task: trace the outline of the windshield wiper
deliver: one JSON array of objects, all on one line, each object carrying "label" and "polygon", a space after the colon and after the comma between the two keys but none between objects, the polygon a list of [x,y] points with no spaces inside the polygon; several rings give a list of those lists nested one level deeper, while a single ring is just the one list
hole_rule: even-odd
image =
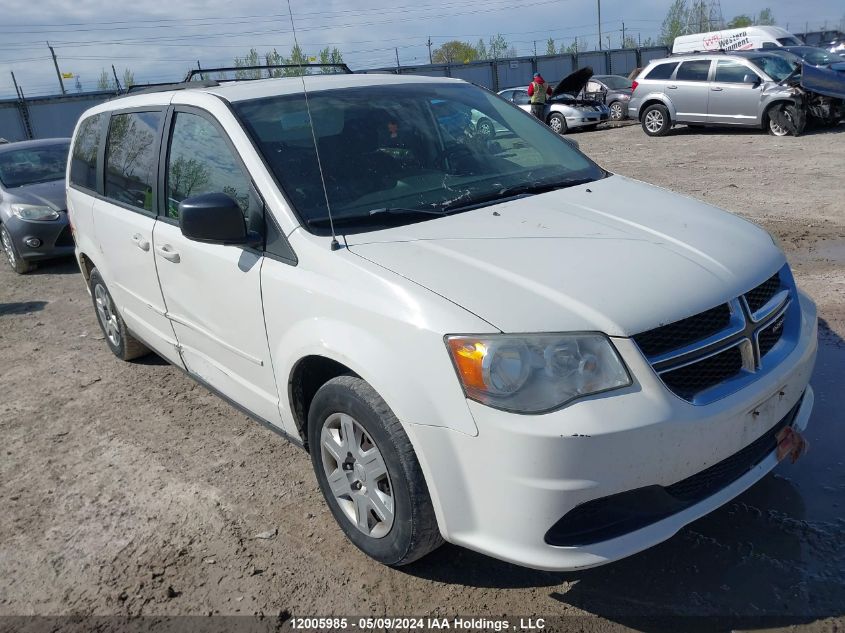
[{"label": "windshield wiper", "polygon": [[[332,216],[333,224],[340,225],[361,223],[380,222],[384,222],[385,216],[404,217],[418,215],[424,215],[441,216],[446,215],[448,211],[437,209],[424,209],[397,207],[384,207],[373,209],[365,213],[349,215]],[[314,226],[327,226],[331,223],[328,215],[316,218],[311,218],[307,220],[308,224]]]},{"label": "windshield wiper", "polygon": [[551,182],[533,182],[501,188],[495,191],[470,198],[460,199],[442,206],[441,209],[452,211],[479,207],[501,201],[543,193],[559,189],[585,184],[595,179],[589,178],[581,178],[555,181]]}]

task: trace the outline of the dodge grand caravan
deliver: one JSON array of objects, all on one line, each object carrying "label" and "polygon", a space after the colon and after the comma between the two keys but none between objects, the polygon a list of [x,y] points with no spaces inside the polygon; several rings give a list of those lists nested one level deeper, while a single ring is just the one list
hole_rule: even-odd
[{"label": "dodge grand caravan", "polygon": [[[605,171],[538,121],[486,90],[453,79],[373,75],[325,75],[293,78],[201,85],[118,98],[84,112],[74,133],[67,194],[78,259],[109,349],[124,361],[153,350],[230,403],[307,450],[326,501],[348,539],[370,556],[390,566],[409,563],[447,541],[518,564],[550,570],[578,569],[613,561],[656,544],[753,485],[788,454],[796,457],[814,400],[808,381],[817,354],[815,305],[797,288],[783,253],[764,230],[714,207]],[[442,111],[480,111],[504,131],[491,139],[443,118]]]}]

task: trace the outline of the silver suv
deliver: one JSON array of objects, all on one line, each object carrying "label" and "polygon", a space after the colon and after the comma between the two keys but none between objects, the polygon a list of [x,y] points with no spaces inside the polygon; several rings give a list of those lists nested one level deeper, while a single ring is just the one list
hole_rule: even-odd
[{"label": "silver suv", "polygon": [[693,126],[741,126],[767,128],[776,136],[799,133],[803,130],[805,117],[801,94],[785,83],[796,73],[795,67],[782,57],[765,52],[736,52],[729,54],[698,54],[654,60],[644,69],[633,83],[633,91],[629,106],[629,117],[640,120],[644,131],[650,136],[663,136],[677,123]]}]

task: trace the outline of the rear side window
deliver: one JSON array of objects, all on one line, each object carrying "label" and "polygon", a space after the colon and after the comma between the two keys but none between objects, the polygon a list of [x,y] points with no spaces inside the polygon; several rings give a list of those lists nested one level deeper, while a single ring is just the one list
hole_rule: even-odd
[{"label": "rear side window", "polygon": [[101,137],[101,115],[97,114],[87,118],[81,123],[75,140],[71,157],[70,174],[70,183],[77,186],[94,191],[97,189],[97,175],[98,167],[97,163],[98,153]]},{"label": "rear side window", "polygon": [[527,91],[514,91],[513,102],[517,105],[525,105],[530,103],[530,99],[528,96]]},{"label": "rear side window", "polygon": [[654,79],[658,80],[663,79],[669,79],[677,66],[679,62],[671,62],[655,65],[643,79]]},{"label": "rear side window", "polygon": [[205,193],[225,193],[238,203],[248,221],[251,202],[251,189],[250,182],[234,155],[232,150],[215,125],[202,116],[186,112],[177,112],[173,124],[167,168],[167,195],[166,216],[178,220],[179,214],[178,204],[184,199]]},{"label": "rear side window", "polygon": [[745,66],[737,62],[728,60],[718,60],[714,81],[725,83],[744,83],[744,77],[747,75],[755,76],[755,73]]},{"label": "rear side window", "polygon": [[153,211],[153,192],[157,169],[157,141],[163,112],[134,112],[112,115],[110,123],[106,151],[105,197],[141,210]]},{"label": "rear side window", "polygon": [[680,81],[707,81],[711,64],[711,60],[695,60],[682,62],[676,74],[676,79]]}]

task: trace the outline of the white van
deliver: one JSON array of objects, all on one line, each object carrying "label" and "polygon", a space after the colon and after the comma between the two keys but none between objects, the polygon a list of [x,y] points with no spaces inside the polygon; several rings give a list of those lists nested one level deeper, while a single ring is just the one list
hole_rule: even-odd
[{"label": "white van", "polygon": [[783,28],[771,26],[754,26],[743,28],[731,29],[680,36],[674,39],[672,54],[722,50],[726,51],[747,50],[785,46],[795,46],[803,44],[801,40]]},{"label": "white van", "polygon": [[[79,262],[108,348],[125,361],[152,350],[240,409],[309,451],[316,478],[334,517],[354,545],[386,565],[405,565],[447,541],[515,563],[547,570],[580,569],[616,560],[661,542],[754,484],[790,452],[796,454],[814,402],[809,380],[817,350],[817,308],[797,287],[782,251],[763,229],[712,206],[607,172],[533,117],[485,89],[455,79],[352,73],[203,84],[114,99],[85,112],[76,128],[68,171],[67,198]],[[493,139],[475,132],[473,109],[507,131]]]}]

